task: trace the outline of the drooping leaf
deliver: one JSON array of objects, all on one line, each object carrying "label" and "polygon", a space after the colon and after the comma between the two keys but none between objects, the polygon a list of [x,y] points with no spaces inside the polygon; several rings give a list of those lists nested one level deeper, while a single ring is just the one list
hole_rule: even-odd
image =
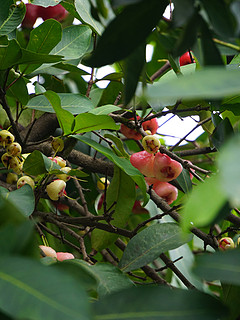
[{"label": "drooping leaf", "polygon": [[23,2],[21,2],[17,5],[15,5],[15,4],[10,7],[10,10],[9,15],[6,20],[4,20],[0,26],[0,36],[9,34],[17,28],[20,24],[24,17],[26,12],[26,8]]},{"label": "drooping leaf", "polygon": [[[135,50],[138,46],[142,44],[161,18],[168,3],[167,1],[150,0],[148,1],[142,1],[138,3],[129,5],[113,20],[109,24],[99,40],[96,48],[90,58],[86,59],[86,63],[92,66],[99,67],[116,62],[125,58]],[[119,43],[121,43],[121,50],[119,50]]]},{"label": "drooping leaf", "polygon": [[[85,96],[80,94],[68,93],[58,93],[58,95],[61,101],[61,105],[62,109],[66,110],[73,114],[78,114],[82,113],[87,112],[90,110],[96,110],[98,109],[93,109],[94,107],[92,101]],[[54,110],[51,105],[51,104],[47,98],[43,95],[39,95],[34,97],[28,102],[27,106],[28,108],[46,112],[54,112]]]},{"label": "drooping leaf", "polygon": [[91,6],[88,0],[76,0],[75,2],[75,6],[78,13],[82,22],[85,24],[89,25],[97,34],[101,35],[102,31],[103,31],[103,27],[100,22],[94,19],[91,13]]},{"label": "drooping leaf", "polygon": [[9,73],[9,75],[7,81],[7,85],[8,89],[6,92],[7,97],[12,97],[22,104],[25,105],[27,104],[29,97],[29,96],[25,79],[26,78],[20,77],[20,75],[12,70]]},{"label": "drooping leaf", "polygon": [[[110,209],[115,211],[111,216],[113,219],[110,223],[116,227],[125,227],[129,217],[131,214],[133,205],[134,205],[136,194],[136,189],[134,181],[122,170],[115,166],[114,171],[114,175],[110,185],[107,190],[106,197],[106,203],[107,209],[113,207]],[[96,229],[92,231],[91,238],[92,247],[98,251],[103,249],[107,247],[113,243],[118,238],[117,234],[107,232],[103,230]]]},{"label": "drooping leaf", "polygon": [[177,183],[180,187],[184,193],[189,193],[192,189],[192,183],[190,177],[189,171],[183,168],[183,169],[180,175],[175,179]]},{"label": "drooping leaf", "polygon": [[74,117],[69,111],[65,110],[61,107],[61,102],[60,98],[56,92],[50,90],[43,93],[44,95],[48,100],[52,106],[56,114],[60,125],[65,135],[66,134],[70,134],[72,131],[74,124]]},{"label": "drooping leaf", "polygon": [[63,271],[53,267],[47,267],[43,265],[38,261],[20,257],[5,257],[0,259],[0,309],[15,318],[29,318],[37,320],[44,318],[48,320],[55,318],[62,320],[66,318],[70,320],[85,320],[89,319],[89,306],[87,297],[85,291],[75,277]]},{"label": "drooping leaf", "polygon": [[224,143],[234,134],[234,131],[232,126],[228,118],[225,118],[217,125],[210,138],[214,146],[219,150]]},{"label": "drooping leaf", "polygon": [[205,179],[207,180],[196,187],[190,194],[184,206],[182,214],[182,228],[186,231],[192,227],[202,227],[208,225],[216,219],[221,209],[227,200],[226,195],[223,190],[221,186],[220,179],[218,175]]},{"label": "drooping leaf", "polygon": [[146,265],[154,260],[159,257],[160,254],[165,252],[176,248],[189,241],[190,241],[190,237],[184,238],[182,237],[181,230],[176,223],[162,223],[160,224],[155,224],[147,228],[140,232],[132,238],[127,245],[119,264],[119,267],[125,272],[137,269]]},{"label": "drooping leaf", "polygon": [[105,319],[112,320],[116,319],[135,320],[143,319],[152,320],[156,319],[183,320],[213,320],[220,319],[227,314],[227,310],[219,300],[211,296],[196,290],[192,290],[172,289],[160,286],[140,286],[135,288],[131,288],[115,293],[100,300],[93,304],[94,320],[101,320]]},{"label": "drooping leaf", "polygon": [[119,130],[120,127],[114,121],[110,116],[106,115],[96,115],[89,113],[83,113],[78,115],[75,119],[75,123],[74,130],[73,128],[74,133],[78,133],[89,132],[95,130],[105,129],[114,130]]}]

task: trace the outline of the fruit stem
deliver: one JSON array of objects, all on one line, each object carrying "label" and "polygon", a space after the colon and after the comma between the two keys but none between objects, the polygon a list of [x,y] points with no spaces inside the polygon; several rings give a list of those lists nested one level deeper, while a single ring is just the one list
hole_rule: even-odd
[{"label": "fruit stem", "polygon": [[240,52],[240,46],[235,45],[221,40],[214,38],[213,37],[213,41],[216,43],[232,49]]}]

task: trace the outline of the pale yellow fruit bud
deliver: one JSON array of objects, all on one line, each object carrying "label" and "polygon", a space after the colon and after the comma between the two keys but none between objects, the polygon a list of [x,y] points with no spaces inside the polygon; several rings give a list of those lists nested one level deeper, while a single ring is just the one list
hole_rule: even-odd
[{"label": "pale yellow fruit bud", "polygon": [[13,143],[7,146],[7,153],[10,155],[15,156],[19,156],[21,154],[22,148],[20,144],[16,142],[13,142]]},{"label": "pale yellow fruit bud", "polygon": [[46,191],[50,199],[54,201],[57,201],[59,198],[60,197],[64,195],[64,191],[66,186],[66,182],[62,180],[59,179],[52,182],[46,187]]},{"label": "pale yellow fruit bud", "polygon": [[56,251],[52,248],[47,246],[41,245],[39,245],[40,250],[42,251],[42,255],[43,257],[45,256],[52,257],[57,259],[57,255]]},{"label": "pale yellow fruit bud", "polygon": [[35,186],[35,183],[33,179],[31,177],[27,176],[22,176],[22,177],[18,179],[17,184],[17,188],[20,188],[26,184],[30,185],[33,190]]},{"label": "pale yellow fruit bud", "polygon": [[71,168],[69,167],[64,167],[60,169],[61,172],[62,170],[63,174],[58,174],[57,177],[62,180],[66,182],[67,181],[72,177],[67,174],[67,173],[71,171]]},{"label": "pale yellow fruit bud", "polygon": [[161,144],[158,138],[154,135],[148,135],[144,137],[142,141],[142,144],[146,152],[147,151],[149,153],[156,153],[159,149],[161,145]]},{"label": "pale yellow fruit bud", "polygon": [[[97,187],[99,191],[104,191],[105,189],[106,179],[107,178],[103,177],[101,178],[97,181]],[[110,184],[110,181],[107,179],[107,189]]]},{"label": "pale yellow fruit bud", "polygon": [[3,146],[5,149],[5,146],[7,146],[11,144],[15,139],[14,135],[12,134],[7,130],[1,130],[0,133],[0,146]]}]

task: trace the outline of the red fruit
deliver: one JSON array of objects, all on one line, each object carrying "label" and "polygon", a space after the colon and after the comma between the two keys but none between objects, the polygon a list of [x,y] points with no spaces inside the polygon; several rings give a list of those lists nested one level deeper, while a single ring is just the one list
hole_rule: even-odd
[{"label": "red fruit", "polygon": [[182,66],[193,63],[195,62],[190,53],[188,51],[182,55],[179,59],[179,63],[181,67]]},{"label": "red fruit", "polygon": [[[139,140],[142,139],[142,135],[135,130],[136,129],[131,129],[126,126],[127,125],[121,124],[121,126],[120,130],[123,135],[124,135],[129,139]],[[137,120],[141,119],[140,118],[140,116],[137,116]],[[129,120],[134,120],[134,118],[130,118]]]},{"label": "red fruit", "polygon": [[60,5],[62,4],[59,4],[55,6],[51,6],[44,8],[46,7],[40,7],[39,11],[39,15],[44,21],[48,19],[52,18],[58,21],[63,21],[61,20],[65,19],[68,14],[68,13],[63,6]]},{"label": "red fruit", "polygon": [[100,210],[103,204],[105,196],[104,197],[104,193],[103,193],[100,198],[97,205],[97,209]]},{"label": "red fruit", "polygon": [[36,5],[30,4],[32,3],[27,3],[26,6],[26,13],[24,18],[22,22],[22,27],[25,28],[31,29],[35,23],[37,18],[39,17],[39,9],[40,7]]},{"label": "red fruit", "polygon": [[167,182],[177,178],[180,174],[182,171],[182,165],[178,162],[172,159],[168,156],[159,152],[155,155],[154,162],[154,177],[160,181]]},{"label": "red fruit", "polygon": [[170,204],[177,199],[178,193],[178,189],[172,185],[166,182],[162,182],[154,178],[145,178],[146,182],[150,185],[153,185],[152,188],[156,193],[156,194],[162,198],[169,204]]},{"label": "red fruit", "polygon": [[130,160],[131,164],[136,168],[144,175],[148,177],[154,177],[154,155],[149,153],[146,151],[141,151],[131,155]]},{"label": "red fruit", "polygon": [[133,206],[132,211],[135,214],[147,214],[149,213],[148,210],[143,207],[142,208],[141,201],[137,200],[136,200]]},{"label": "red fruit", "polygon": [[153,119],[143,122],[142,125],[144,131],[149,130],[151,131],[152,135],[156,133],[158,128],[159,127],[158,122],[156,118],[153,118]]},{"label": "red fruit", "polygon": [[75,259],[75,256],[74,258],[73,254],[66,252],[56,252],[57,258],[58,261],[62,261],[71,259]]}]

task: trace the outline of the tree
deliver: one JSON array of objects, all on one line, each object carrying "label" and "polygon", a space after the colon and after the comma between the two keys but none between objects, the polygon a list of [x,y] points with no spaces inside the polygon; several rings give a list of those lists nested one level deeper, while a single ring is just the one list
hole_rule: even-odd
[{"label": "tree", "polygon": [[[26,6],[22,1],[8,0],[1,3],[0,24],[0,148],[1,156],[0,179],[0,312],[3,319],[226,319],[239,319],[240,268],[239,241],[240,212],[239,191],[239,110],[240,106],[239,35],[239,0],[213,0],[160,0],[74,0],[34,0]],[[189,141],[187,134],[174,145],[168,146],[156,120],[169,114],[181,118],[194,117],[197,128],[201,127],[205,131],[194,141]],[[116,70],[101,79],[94,77],[99,67],[110,65]],[[151,46],[153,53],[150,60],[146,61],[146,46]],[[30,81],[34,82],[34,94],[28,91]],[[162,15],[170,5],[170,19]],[[42,17],[44,21],[34,28],[37,17]],[[99,84],[104,80],[110,81],[104,89]],[[91,72],[85,71],[84,65],[90,67]],[[61,8],[61,14],[56,14],[57,8]]]}]

